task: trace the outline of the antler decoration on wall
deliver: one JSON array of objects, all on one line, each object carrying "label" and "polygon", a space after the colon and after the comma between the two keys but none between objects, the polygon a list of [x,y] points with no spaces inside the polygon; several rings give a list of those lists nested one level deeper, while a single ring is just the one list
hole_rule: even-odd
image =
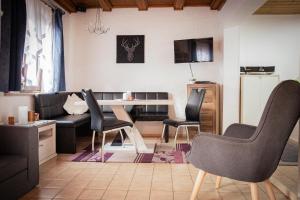
[{"label": "antler decoration on wall", "polygon": [[136,47],[140,45],[140,43],[139,38],[135,38],[137,39],[134,39],[134,43],[133,45],[132,43],[130,48],[129,45],[127,41],[128,40],[123,39],[121,45],[126,51],[127,53],[127,58],[129,62],[132,62],[134,58],[134,54]]},{"label": "antler decoration on wall", "polygon": [[104,34],[108,32],[110,29],[111,28],[106,28],[102,25],[101,18],[100,8],[98,8],[96,12],[96,16],[95,21],[94,23],[90,23],[90,24],[88,28],[88,29],[90,33],[94,33],[98,35]]}]

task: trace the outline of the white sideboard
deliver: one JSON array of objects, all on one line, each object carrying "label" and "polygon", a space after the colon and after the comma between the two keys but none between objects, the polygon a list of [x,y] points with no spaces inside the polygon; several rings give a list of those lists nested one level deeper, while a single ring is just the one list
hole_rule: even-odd
[{"label": "white sideboard", "polygon": [[240,122],[244,124],[254,125],[257,126],[258,124],[266,104],[269,97],[272,91],[279,82],[280,82],[279,75],[241,75],[240,84],[241,82],[240,103]]}]

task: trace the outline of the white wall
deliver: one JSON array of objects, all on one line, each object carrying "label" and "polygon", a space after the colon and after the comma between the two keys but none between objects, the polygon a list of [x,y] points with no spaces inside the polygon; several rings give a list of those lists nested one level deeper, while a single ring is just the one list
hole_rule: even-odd
[{"label": "white wall", "polygon": [[233,27],[224,29],[224,51],[223,86],[223,133],[227,127],[233,123],[239,123],[239,105],[240,85],[239,78],[240,74],[239,69],[239,63],[240,41],[240,31],[238,26]]},{"label": "white wall", "polygon": [[296,79],[299,77],[300,63],[300,15],[294,15],[292,16],[253,16],[247,21],[240,26],[240,64],[253,66],[258,65],[276,65],[276,71],[280,76],[281,80],[292,79]]},{"label": "white wall", "polygon": [[[193,64],[195,75],[199,80],[206,80],[219,82],[222,80],[220,74],[222,66],[222,36],[223,32],[218,19],[218,11],[212,11],[208,8],[186,8],[182,11],[174,11],[173,8],[157,8],[150,9],[146,12],[137,11],[137,9],[115,9],[111,12],[107,12],[103,13],[103,19],[104,25],[110,27],[110,31],[106,34],[99,36],[94,34],[90,34],[87,29],[89,23],[94,20],[95,10],[88,10],[87,13],[79,13],[66,16],[65,23],[66,27],[65,34],[66,53],[67,81],[68,90],[79,90],[83,88],[91,88],[96,91],[164,91],[169,92],[174,96],[176,113],[180,117],[184,117],[184,109],[186,102],[186,84],[190,78],[190,74],[188,64],[174,64],[173,41],[177,39],[210,37],[214,37],[214,63],[209,63]],[[145,64],[116,64],[116,35],[125,35],[138,34],[145,35]]]},{"label": "white wall", "polygon": [[[252,16],[240,26],[240,66],[273,65],[276,67],[276,73],[279,74],[281,80],[294,79],[299,79],[300,75],[300,15],[295,15],[291,16]],[[299,129],[297,125],[291,137],[295,140],[298,140]]]},{"label": "white wall", "polygon": [[[223,132],[230,123],[239,122],[239,115],[237,111],[239,108],[239,87],[238,83],[239,75],[239,66],[246,65],[250,66],[261,65],[276,65],[276,73],[280,75],[281,80],[292,79],[300,79],[300,15],[286,16],[265,16],[251,15],[242,23],[238,24],[238,26],[224,29],[224,82],[223,80],[224,87]],[[291,138],[297,140],[299,132],[297,126]],[[237,43],[239,43],[239,47],[235,47]],[[238,58],[238,65],[236,62]]]},{"label": "white wall", "polygon": [[28,106],[29,109],[32,110],[34,109],[34,103],[33,96],[29,95],[23,96],[4,96],[3,93],[0,93],[0,122],[7,122],[7,117],[10,116],[15,116],[17,122],[18,118],[17,119],[18,111],[18,106]]}]

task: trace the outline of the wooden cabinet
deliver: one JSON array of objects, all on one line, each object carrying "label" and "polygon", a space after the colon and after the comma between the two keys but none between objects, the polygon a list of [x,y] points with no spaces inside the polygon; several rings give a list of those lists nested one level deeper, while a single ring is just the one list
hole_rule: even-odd
[{"label": "wooden cabinet", "polygon": [[200,125],[201,132],[207,132],[211,133],[220,134],[220,111],[219,90],[219,85],[214,83],[209,83],[211,84],[188,84],[187,87],[187,93],[188,97],[189,95],[193,89],[206,89],[206,92],[203,104],[200,113],[200,121],[201,127]]},{"label": "wooden cabinet", "polygon": [[54,157],[57,156],[56,151],[56,125],[55,121],[38,121],[40,122],[35,122],[37,127],[38,127],[39,141],[39,164],[42,164]]},{"label": "wooden cabinet", "polygon": [[279,75],[241,75],[241,91],[240,95],[241,104],[240,102],[241,107],[240,120],[241,123],[246,124],[257,126],[262,114],[268,99],[272,91],[279,82]]}]

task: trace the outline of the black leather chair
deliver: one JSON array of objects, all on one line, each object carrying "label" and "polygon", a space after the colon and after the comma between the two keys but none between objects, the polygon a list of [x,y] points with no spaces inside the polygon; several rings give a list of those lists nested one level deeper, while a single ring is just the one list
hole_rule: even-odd
[{"label": "black leather chair", "polygon": [[162,142],[163,140],[166,127],[167,126],[172,126],[177,128],[176,131],[175,135],[174,144],[176,147],[176,142],[179,129],[179,128],[184,127],[186,132],[187,140],[188,144],[189,142],[189,136],[188,127],[197,127],[198,129],[199,134],[200,132],[200,111],[204,98],[206,90],[204,89],[200,89],[198,90],[192,90],[192,91],[188,99],[188,101],[185,110],[186,119],[185,120],[165,119],[163,122],[164,125],[161,138],[162,138]]},{"label": "black leather chair", "polygon": [[[130,129],[131,132],[132,130],[133,125],[132,123],[116,119],[104,119],[104,117],[100,107],[98,104],[96,99],[92,91],[93,90],[82,90],[82,94],[89,108],[89,109],[91,116],[91,129],[93,130],[92,143],[92,149],[94,152],[94,144],[95,136],[96,132],[103,135],[101,153],[101,158],[103,163],[105,161],[104,156],[104,151],[105,137],[107,133],[112,132],[118,131],[122,134],[122,129]],[[135,146],[136,148],[136,144],[134,144]],[[136,150],[137,152],[137,147]]]},{"label": "black leather chair", "polygon": [[203,181],[207,173],[218,175],[217,184],[218,188],[222,177],[226,177],[240,181],[244,181],[250,183],[252,199],[259,199],[258,194],[258,187],[257,183],[264,182],[267,189],[267,193],[270,199],[275,199],[271,184],[269,180],[277,167],[289,137],[300,117],[300,83],[290,80],[281,83],[274,89],[269,98],[259,123],[257,127],[240,124],[234,124],[228,127],[223,136],[211,134],[202,133],[193,140],[191,151],[188,157],[189,161],[196,167],[200,169],[199,173],[196,179],[191,199],[195,199]]}]

